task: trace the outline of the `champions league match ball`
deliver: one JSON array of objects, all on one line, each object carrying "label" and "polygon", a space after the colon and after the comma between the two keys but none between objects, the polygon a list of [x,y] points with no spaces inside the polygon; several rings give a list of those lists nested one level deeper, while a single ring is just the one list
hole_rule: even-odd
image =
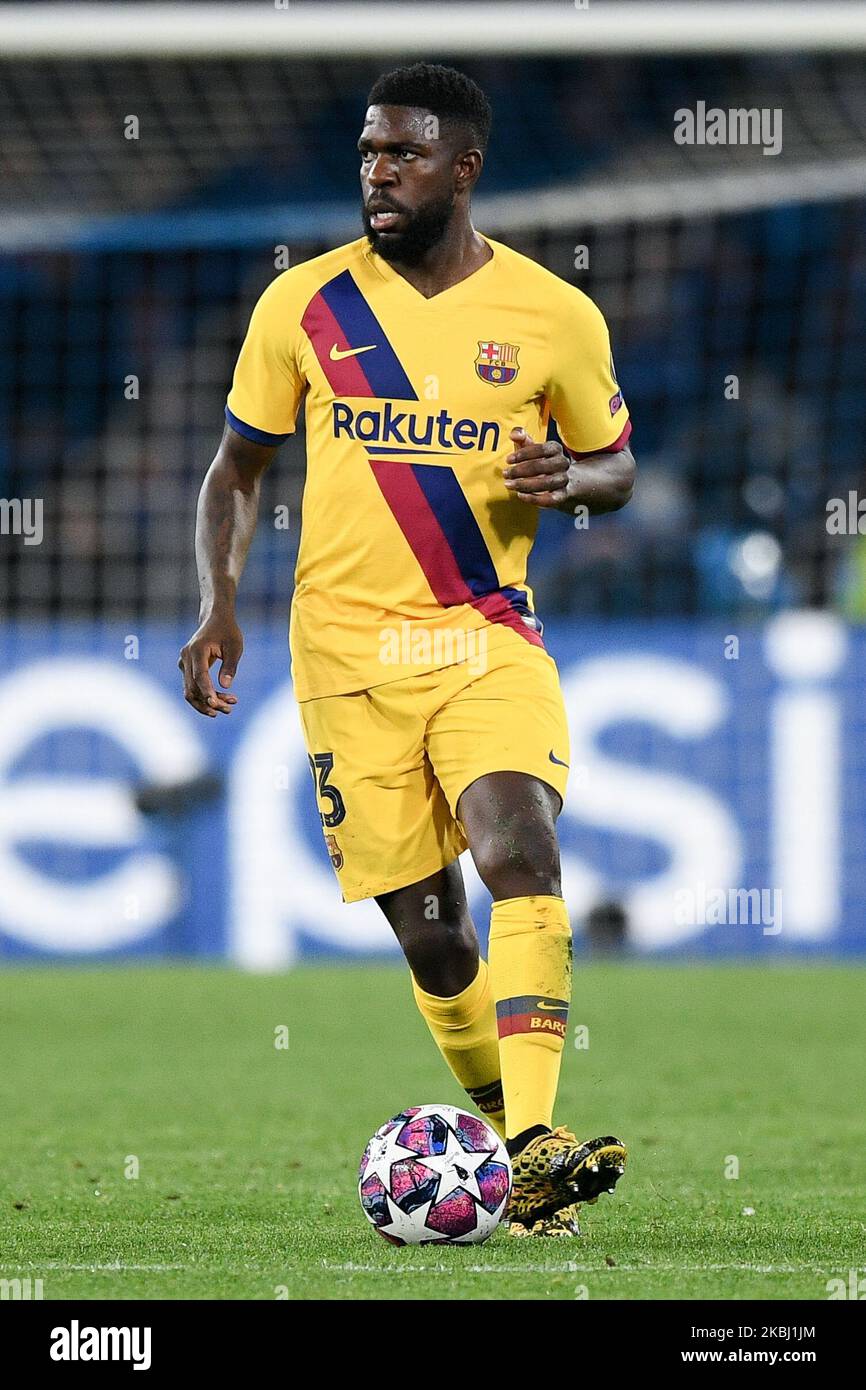
[{"label": "champions league match ball", "polygon": [[505,1211],[511,1188],[511,1163],[503,1142],[485,1121],[450,1105],[432,1104],[406,1109],[379,1128],[368,1143],[359,1166],[359,1195],[365,1215],[381,1236],[395,1245],[442,1243],[482,1243],[493,1233]]}]

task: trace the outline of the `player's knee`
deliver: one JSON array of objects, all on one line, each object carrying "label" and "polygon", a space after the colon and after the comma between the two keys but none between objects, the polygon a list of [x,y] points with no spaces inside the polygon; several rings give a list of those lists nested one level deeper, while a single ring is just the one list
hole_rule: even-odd
[{"label": "player's knee", "polygon": [[433,919],[401,935],[400,943],[412,973],[422,987],[432,993],[444,996],[459,994],[476,974],[479,953],[477,937],[471,925],[463,922],[440,922]]},{"label": "player's knee", "polygon": [[494,900],[535,895],[559,895],[561,891],[559,853],[555,833],[536,836],[522,825],[515,828],[513,834],[500,829],[485,836],[472,850],[473,858],[481,878]]}]

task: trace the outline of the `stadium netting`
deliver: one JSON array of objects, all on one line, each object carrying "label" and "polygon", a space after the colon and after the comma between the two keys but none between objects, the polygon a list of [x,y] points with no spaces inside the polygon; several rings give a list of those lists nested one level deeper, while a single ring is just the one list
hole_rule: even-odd
[{"label": "stadium netting", "polygon": [[[581,533],[557,516],[543,517],[532,573],[540,613],[760,615],[791,604],[839,605],[854,616],[866,611],[866,567],[852,562],[852,546],[826,532],[826,504],[863,481],[858,449],[866,414],[866,95],[860,56],[597,60],[568,61],[533,59],[516,84],[514,62],[503,58],[463,63],[490,90],[499,116],[476,223],[590,293],[611,325],[617,369],[634,421],[640,483],[630,508]],[[292,264],[359,234],[354,143],[366,88],[380,66],[367,60],[31,61],[0,66],[5,211],[0,219],[0,496],[44,499],[44,541],[0,547],[0,606],[12,617],[182,617],[198,606],[191,533],[198,486],[219,438],[226,389],[252,304],[287,256]],[[242,588],[247,612],[282,622],[291,591],[304,466],[302,431],[284,447],[263,488],[262,520]],[[710,104],[779,106],[785,117],[783,153],[771,158],[755,147],[680,146],[671,139],[672,112],[700,96]],[[532,94],[540,81],[551,97],[542,122]],[[139,118],[138,139],[123,137],[128,115]]]}]

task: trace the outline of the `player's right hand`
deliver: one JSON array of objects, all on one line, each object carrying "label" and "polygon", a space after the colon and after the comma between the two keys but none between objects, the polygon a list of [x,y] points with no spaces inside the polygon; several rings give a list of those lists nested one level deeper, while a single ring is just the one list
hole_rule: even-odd
[{"label": "player's right hand", "polygon": [[[191,706],[204,716],[215,718],[219,712],[228,714],[237,701],[235,696],[225,692],[231,684],[243,651],[243,637],[234,617],[212,615],[203,622],[181,651],[177,666],[183,672],[184,697]],[[217,690],[213,684],[210,668],[219,657],[221,663],[218,678],[221,689]]]}]

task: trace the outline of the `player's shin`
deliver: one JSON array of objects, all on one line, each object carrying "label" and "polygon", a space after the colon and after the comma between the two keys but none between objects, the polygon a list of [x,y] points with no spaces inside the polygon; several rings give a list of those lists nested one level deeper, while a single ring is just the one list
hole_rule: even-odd
[{"label": "player's shin", "polygon": [[551,1126],[566,1031],[571,988],[572,958],[571,928],[565,903],[560,896],[535,895],[495,902],[492,910],[489,955],[491,978],[498,1028],[500,1061],[510,1150],[518,1151],[527,1140]]},{"label": "player's shin", "polygon": [[413,990],[417,1004],[444,1059],[457,1080],[487,1120],[504,1139],[505,1135],[505,1118],[499,1069],[499,1051],[495,1014],[487,963],[481,958],[476,979],[457,996],[441,997],[425,992],[412,976]]}]

